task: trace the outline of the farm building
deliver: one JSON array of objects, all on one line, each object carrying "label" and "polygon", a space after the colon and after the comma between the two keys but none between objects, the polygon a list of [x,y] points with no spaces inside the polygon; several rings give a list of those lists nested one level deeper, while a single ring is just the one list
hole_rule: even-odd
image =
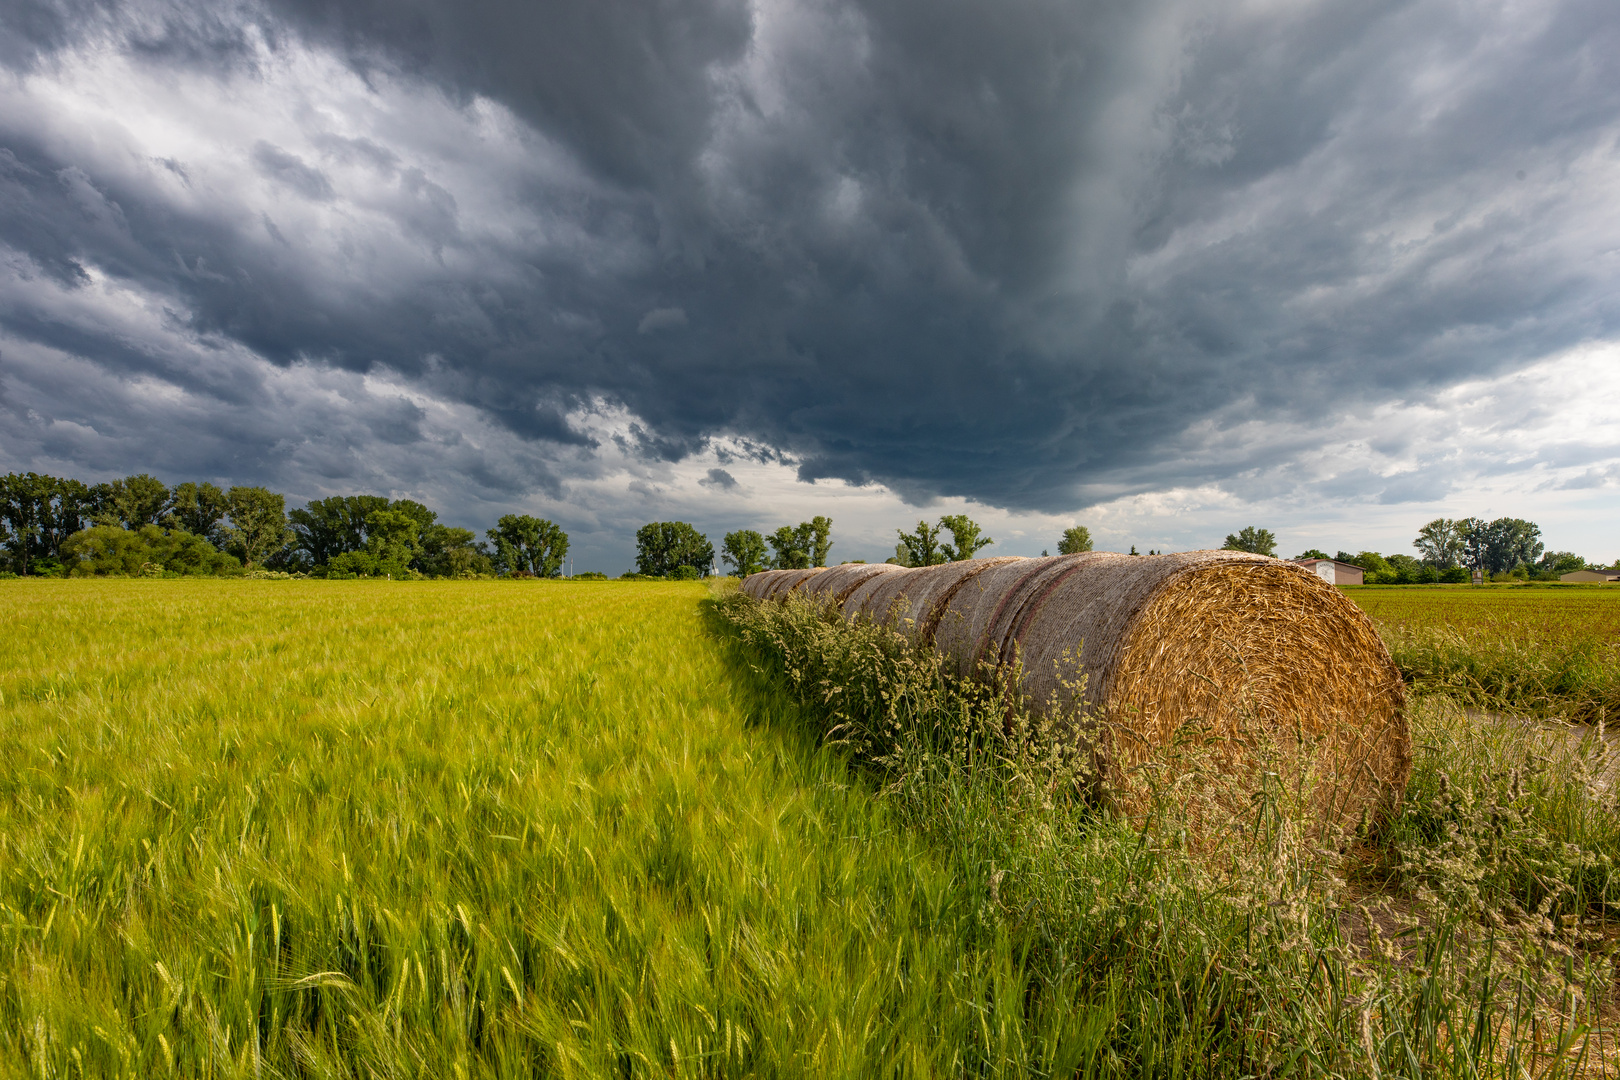
[{"label": "farm building", "polygon": [[1364,585],[1364,572],[1362,568],[1348,563],[1330,559],[1292,560],[1332,585]]},{"label": "farm building", "polygon": [[1560,582],[1613,582],[1620,581],[1620,570],[1607,570],[1589,568],[1560,575]]}]

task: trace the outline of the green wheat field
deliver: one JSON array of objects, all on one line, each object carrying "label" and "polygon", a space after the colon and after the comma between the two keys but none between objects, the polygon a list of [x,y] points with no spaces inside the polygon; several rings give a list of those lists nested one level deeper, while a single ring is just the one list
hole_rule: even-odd
[{"label": "green wheat field", "polygon": [[[1262,809],[1224,875],[1165,841],[1102,820],[981,739],[966,757],[922,748],[867,762],[836,737],[790,640],[775,657],[746,649],[703,584],[673,583],[71,580],[0,585],[0,1077],[140,1077],[1522,1075],[1602,1075],[1610,872],[1620,839],[1592,740],[1545,744],[1519,730],[1482,729],[1445,697],[1413,710],[1423,754],[1400,822],[1336,870]],[[1510,954],[1485,950],[1504,911],[1547,922]],[[1508,765],[1557,752],[1559,768],[1508,774]]]}]

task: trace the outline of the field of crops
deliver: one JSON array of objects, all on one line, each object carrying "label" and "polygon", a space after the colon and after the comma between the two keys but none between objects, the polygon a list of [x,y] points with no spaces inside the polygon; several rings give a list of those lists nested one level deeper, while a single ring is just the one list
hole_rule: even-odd
[{"label": "field of crops", "polygon": [[1018,1058],[998,1043],[1020,1033],[983,1026],[985,1003],[1023,992],[1018,955],[964,940],[979,898],[962,896],[946,864],[896,825],[833,755],[795,727],[789,702],[732,670],[698,621],[702,585],[74,581],[0,585],[0,1075],[679,1075],[939,1073],[975,1057]]},{"label": "field of crops", "polygon": [[[1587,786],[1584,747],[1531,774],[1532,736],[1415,708],[1422,749],[1410,804],[1365,858],[1367,883],[1355,885],[1271,803],[1227,836],[1219,868],[1174,832],[1139,834],[1041,780],[1040,765],[1006,740],[1006,702],[990,694],[978,716],[915,660],[897,667],[928,684],[887,682],[874,658],[900,655],[879,637],[843,638],[807,612],[754,612],[754,637],[785,644],[746,652],[703,586],[662,582],[0,581],[0,1076],[1245,1076],[1298,1068],[1317,1075],[1469,1075],[1594,1060],[1572,1002],[1599,1004],[1608,961],[1569,949],[1591,919],[1612,918],[1608,872],[1620,850],[1612,793]],[[1489,938],[1456,933],[1483,908],[1556,926],[1505,969]],[[830,679],[842,699],[884,703],[863,721],[896,733],[885,761],[861,760],[846,713],[828,711]],[[889,724],[899,718],[925,734],[963,723],[994,736],[965,758]],[[1416,967],[1366,933],[1380,921],[1429,959]],[[1428,921],[1403,926],[1397,899],[1427,895]],[[1534,993],[1552,971],[1558,993]]]},{"label": "field of crops", "polygon": [[1380,624],[1393,628],[1424,629],[1443,626],[1457,631],[1495,636],[1506,632],[1550,642],[1600,641],[1610,643],[1620,642],[1620,588],[1599,586],[1492,586],[1480,588],[1465,586],[1372,586],[1349,589],[1344,592]]},{"label": "field of crops", "polygon": [[1620,720],[1620,587],[1494,586],[1483,588],[1464,586],[1356,587],[1345,592],[1375,620],[1408,684],[1420,693],[1444,693],[1477,708],[1607,724]]}]

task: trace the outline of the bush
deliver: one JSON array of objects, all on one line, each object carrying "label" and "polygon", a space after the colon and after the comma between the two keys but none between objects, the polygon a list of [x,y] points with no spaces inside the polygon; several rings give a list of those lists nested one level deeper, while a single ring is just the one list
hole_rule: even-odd
[{"label": "bush", "polygon": [[605,573],[596,571],[588,571],[573,575],[572,580],[608,580],[608,576]]},{"label": "bush", "polygon": [[110,526],[98,526],[75,533],[63,543],[62,550],[73,576],[189,576],[217,574],[240,567],[236,559],[219,551],[202,538],[177,529],[166,532],[156,525],[148,525],[137,531]]},{"label": "bush", "polygon": [[669,576],[671,580],[688,581],[701,579],[702,574],[696,567],[683,564],[672,571]]}]

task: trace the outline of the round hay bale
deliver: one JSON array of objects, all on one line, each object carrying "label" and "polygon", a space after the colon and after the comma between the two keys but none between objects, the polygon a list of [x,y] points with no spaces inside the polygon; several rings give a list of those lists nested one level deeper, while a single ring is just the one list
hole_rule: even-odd
[{"label": "round hay bale", "polygon": [[[780,599],[797,590],[808,579],[817,574],[824,572],[825,568],[783,570],[767,571],[749,577],[744,583],[744,590],[757,599],[763,600]],[[750,590],[749,584],[757,579],[762,579],[757,592]]]},{"label": "round hay bale", "polygon": [[805,582],[799,591],[807,596],[813,596],[838,605],[843,605],[849,596],[864,583],[887,572],[903,569],[892,564],[865,564],[849,563],[827,568],[824,572]]},{"label": "round hay bale", "polygon": [[773,583],[785,571],[773,570],[766,570],[750,575],[743,580],[740,587],[742,592],[757,600],[765,599]]},{"label": "round hay bale", "polygon": [[842,600],[845,619],[870,618],[930,644],[967,675],[1019,661],[1022,693],[1037,710],[1067,714],[1076,703],[1085,707],[1084,728],[1074,734],[1093,748],[1108,798],[1134,820],[1147,818],[1165,787],[1162,777],[1201,769],[1210,779],[1211,800],[1235,811],[1271,776],[1308,801],[1320,822],[1350,823],[1379,812],[1410,773],[1410,737],[1404,715],[1404,685],[1370,619],[1333,587],[1294,564],[1246,553],[1211,551],[1158,556],[1130,556],[1100,552],[1034,559],[984,559],[924,568],[894,568],[861,578]]}]

